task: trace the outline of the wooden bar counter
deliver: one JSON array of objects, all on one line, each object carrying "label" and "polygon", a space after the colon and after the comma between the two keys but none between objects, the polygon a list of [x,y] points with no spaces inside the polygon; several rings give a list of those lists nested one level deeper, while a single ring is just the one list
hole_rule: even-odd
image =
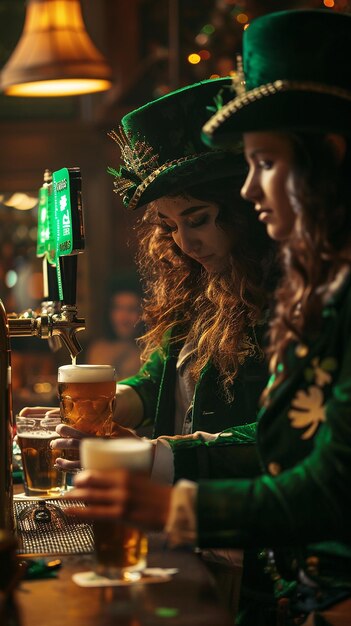
[{"label": "wooden bar counter", "polygon": [[150,547],[148,561],[148,567],[175,568],[179,570],[170,581],[157,583],[141,584],[125,587],[90,588],[77,586],[72,580],[72,575],[77,572],[91,570],[93,565],[93,556],[87,555],[58,557],[62,560],[62,567],[57,573],[57,578],[22,581],[17,592],[16,596],[22,619],[22,626],[155,626],[165,624],[172,626],[231,626],[233,621],[225,609],[221,607],[211,578],[205,566],[194,553],[184,550],[171,550],[165,547],[164,538],[153,534],[150,538]]}]

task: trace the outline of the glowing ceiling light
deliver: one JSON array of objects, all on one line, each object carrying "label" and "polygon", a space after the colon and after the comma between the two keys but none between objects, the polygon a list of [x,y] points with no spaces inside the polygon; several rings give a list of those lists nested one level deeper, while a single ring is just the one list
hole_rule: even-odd
[{"label": "glowing ceiling light", "polygon": [[23,33],[13,53],[1,72],[0,87],[6,95],[32,97],[74,95],[106,90],[111,87],[111,72],[104,58],[94,45],[85,29],[79,0],[29,0],[26,15]]}]

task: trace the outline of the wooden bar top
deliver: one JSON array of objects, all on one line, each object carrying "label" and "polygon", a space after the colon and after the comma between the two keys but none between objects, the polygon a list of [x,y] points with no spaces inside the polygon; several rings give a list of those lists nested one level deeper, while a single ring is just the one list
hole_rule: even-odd
[{"label": "wooden bar top", "polygon": [[171,550],[165,547],[163,537],[153,534],[150,538],[150,547],[148,561],[148,567],[178,568],[179,572],[173,575],[170,581],[157,583],[141,584],[126,587],[86,588],[77,586],[71,579],[74,573],[93,569],[93,556],[87,555],[58,557],[62,560],[62,567],[57,573],[57,578],[22,581],[16,595],[22,618],[22,626],[157,626],[163,624],[171,626],[231,626],[233,621],[228,613],[220,604],[211,577],[205,566],[193,552],[184,550]]}]

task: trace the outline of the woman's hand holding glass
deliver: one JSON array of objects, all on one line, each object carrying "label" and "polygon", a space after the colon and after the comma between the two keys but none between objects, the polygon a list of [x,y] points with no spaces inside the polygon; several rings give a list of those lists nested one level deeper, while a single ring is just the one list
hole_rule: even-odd
[{"label": "woman's hand holding glass", "polygon": [[[63,451],[70,450],[74,450],[79,452],[79,447],[82,439],[94,437],[93,435],[85,433],[65,424],[60,424],[56,429],[60,437],[52,442],[51,448],[58,449]],[[64,458],[58,457],[55,464],[61,469],[72,472],[81,469],[81,464],[80,460],[69,460]],[[114,424],[112,428],[111,436],[112,438],[119,437],[132,437],[139,438],[130,430]]]},{"label": "woman's hand holding glass", "polygon": [[70,492],[69,497],[87,502],[85,509],[81,507],[69,507],[66,512],[86,520],[97,519],[103,519],[113,521],[119,519],[145,529],[162,530],[166,523],[169,510],[172,487],[155,483],[147,476],[132,473],[124,469],[109,471],[88,470],[80,472],[75,478],[75,489]]},{"label": "woman's hand holding glass", "polygon": [[[51,442],[51,448],[57,450],[79,450],[79,446],[81,439],[88,436],[84,433],[64,424],[59,424],[56,428],[56,432],[61,436]],[[42,415],[42,418],[60,417],[60,409],[57,407],[25,407],[20,411],[20,416],[24,416],[29,417],[34,414],[37,415]],[[80,460],[73,461],[58,457],[55,464],[58,468],[67,471],[75,471],[80,469]]]},{"label": "woman's hand holding glass", "polygon": [[[65,471],[71,472],[75,472],[81,469],[80,458],[75,460],[64,458],[68,453],[75,451],[78,457],[80,443],[83,438],[89,437],[93,437],[94,435],[86,433],[66,424],[60,424],[55,428],[60,437],[51,442],[51,448],[58,450],[62,450],[62,457],[56,458],[56,467]],[[43,419],[50,417],[60,417],[60,407],[24,407],[20,412],[21,416],[29,417],[34,414],[37,416],[42,415]],[[117,422],[112,421],[111,438],[132,437],[139,438],[133,430],[120,426]]]}]

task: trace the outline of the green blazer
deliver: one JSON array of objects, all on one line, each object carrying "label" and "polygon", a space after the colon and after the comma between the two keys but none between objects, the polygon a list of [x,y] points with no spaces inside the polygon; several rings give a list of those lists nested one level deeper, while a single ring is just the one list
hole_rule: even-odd
[{"label": "green blazer", "polygon": [[[304,345],[291,343],[287,356],[287,379],[272,392],[269,400],[258,416],[257,443],[264,474],[254,479],[200,482],[198,497],[198,530],[201,547],[250,546],[290,547],[281,554],[280,563],[292,576],[301,568],[311,577],[327,585],[351,587],[351,280],[349,275],[335,295],[328,301],[322,312],[322,327],[318,340]],[[226,443],[232,451],[235,465],[235,448],[239,446],[237,430],[232,429],[226,437]],[[202,446],[209,457],[213,446]]]},{"label": "green blazer", "polygon": [[[264,359],[249,357],[241,367],[232,387],[234,401],[227,403],[223,397],[218,382],[218,372],[210,363],[204,368],[196,385],[192,403],[193,431],[200,430],[213,433],[235,426],[252,423],[256,418],[259,397],[267,381],[268,375],[267,366]],[[154,425],[153,436],[174,435],[174,407],[176,372],[176,363],[180,348],[173,345],[167,345],[164,354],[160,351],[154,352],[135,377],[119,381],[134,388],[141,398],[144,409],[144,417],[140,426]],[[176,479],[180,476],[189,478],[210,477],[213,473],[207,466],[207,458],[204,465],[196,450],[188,452],[188,446],[174,445],[174,451],[176,467]],[[232,462],[223,465],[223,454],[218,454],[220,466],[214,476],[232,475]],[[254,450],[252,457],[252,475],[259,473],[258,457]],[[254,436],[247,440],[248,447],[253,448]],[[265,327],[259,329],[263,337]]]}]

